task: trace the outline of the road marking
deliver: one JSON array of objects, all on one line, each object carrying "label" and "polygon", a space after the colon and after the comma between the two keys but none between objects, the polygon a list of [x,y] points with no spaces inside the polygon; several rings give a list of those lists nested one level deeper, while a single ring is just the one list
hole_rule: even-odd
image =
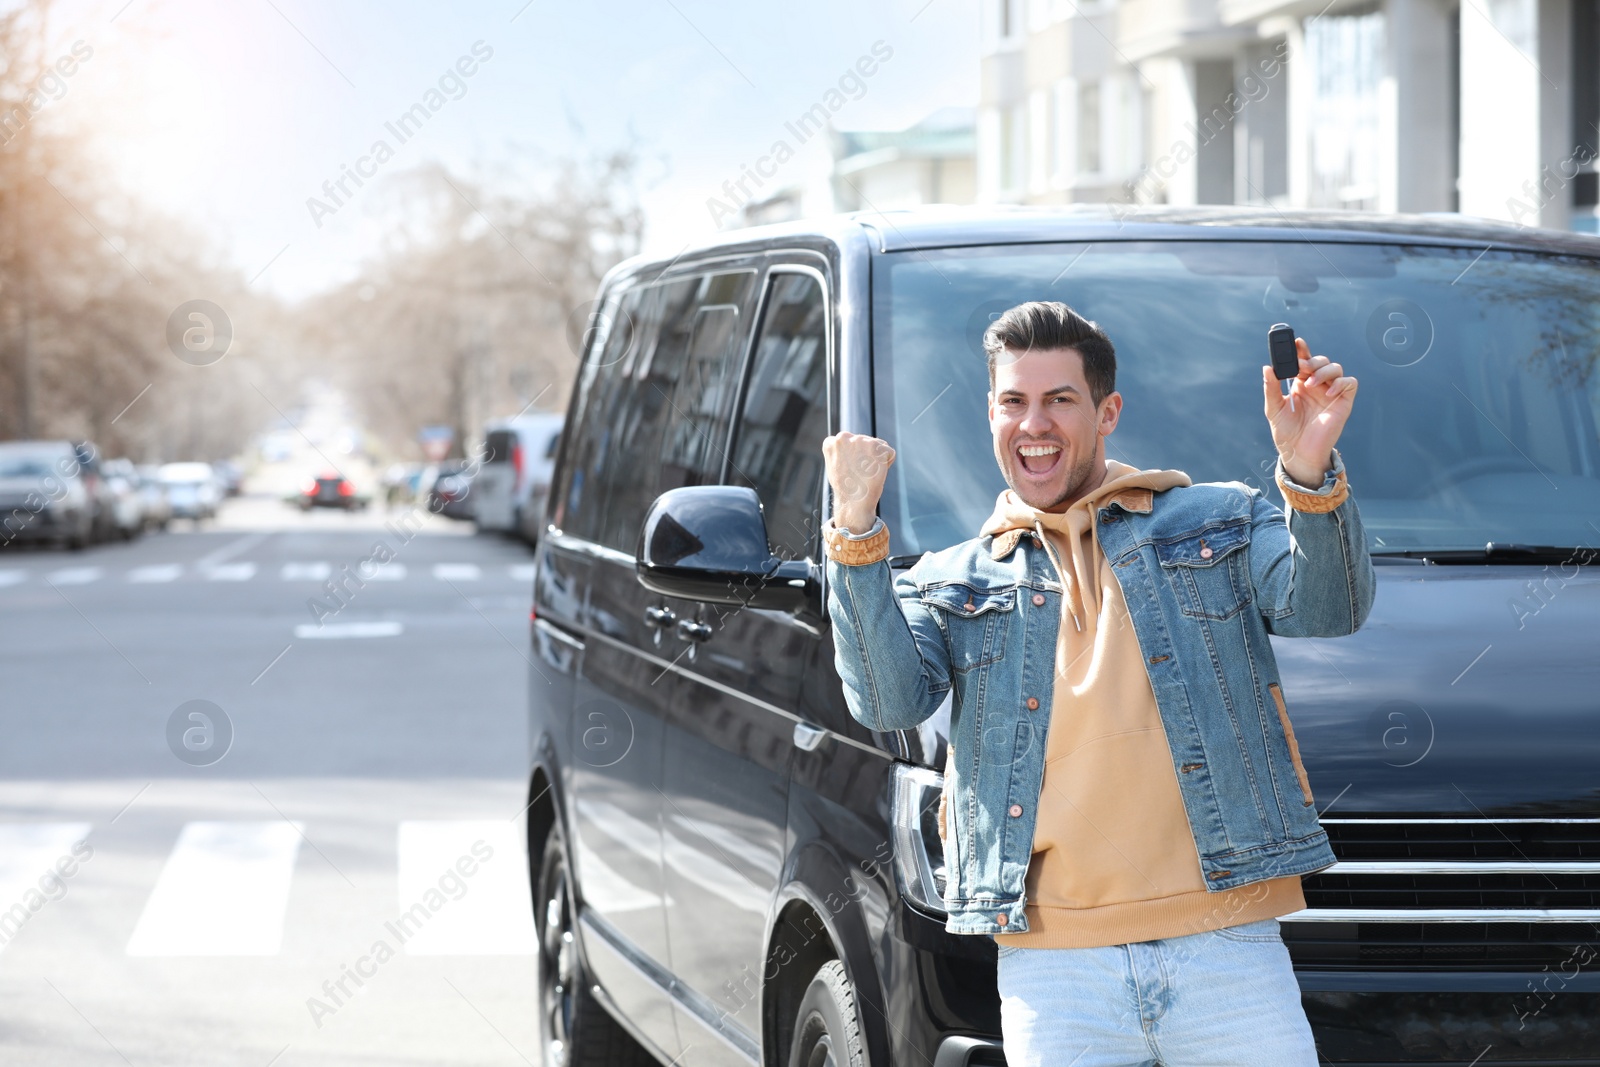
[{"label": "road marking", "polygon": [[24,570],[4,570],[0,572],[0,587],[5,587],[25,581],[28,576],[28,572]]},{"label": "road marking", "polygon": [[401,821],[398,830],[398,910],[393,926],[409,955],[533,955],[537,949],[527,871],[515,823],[502,819],[475,821]]},{"label": "road marking", "polygon": [[234,556],[259,544],[273,534],[264,531],[245,535],[195,561],[196,567],[203,571],[216,567]]},{"label": "road marking", "polygon": [[537,568],[536,564],[520,564],[514,565],[510,568],[511,578],[516,581],[532,581],[535,576]]},{"label": "road marking", "polygon": [[280,580],[287,581],[323,581],[328,579],[331,573],[331,565],[326,562],[290,562],[284,564],[280,573]]},{"label": "road marking", "polygon": [[88,836],[92,824],[84,823],[22,823],[0,824],[0,952],[12,940],[33,916],[51,901],[61,899],[70,883],[63,876],[66,871],[76,873],[75,866],[83,857],[73,855],[73,846]]},{"label": "road marking", "polygon": [[246,562],[244,563],[232,563],[212,566],[204,570],[206,580],[215,581],[240,582],[248,581],[254,576],[257,564]]},{"label": "road marking", "polygon": [[357,572],[358,576],[373,581],[396,581],[403,580],[406,576],[406,568],[404,564],[398,563],[377,564],[371,575],[362,575],[358,567]]},{"label": "road marking", "polygon": [[47,579],[55,585],[81,585],[91,583],[99,579],[104,574],[100,567],[77,567],[58,570],[48,575]]},{"label": "road marking", "polygon": [[477,581],[481,576],[480,568],[476,564],[442,563],[433,565],[432,572],[434,578],[447,581]]},{"label": "road marking", "polygon": [[275,820],[254,822],[190,822],[185,825],[155,885],[125,951],[129,956],[261,956],[279,953],[288,897],[301,838],[301,824]]},{"label": "road marking", "polygon": [[163,564],[138,567],[131,570],[126,577],[128,581],[138,583],[155,583],[170,582],[176,580],[182,574],[182,564]]},{"label": "road marking", "polygon": [[297,639],[324,639],[369,638],[399,636],[403,631],[402,623],[395,621],[379,621],[373,622],[325,623],[304,623],[295,626],[294,635]]}]

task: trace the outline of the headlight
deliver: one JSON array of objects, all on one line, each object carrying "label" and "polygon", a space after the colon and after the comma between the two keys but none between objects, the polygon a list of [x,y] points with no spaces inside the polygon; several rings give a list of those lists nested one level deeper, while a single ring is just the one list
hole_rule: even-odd
[{"label": "headlight", "polygon": [[895,767],[893,807],[894,861],[901,892],[918,906],[936,912],[944,913],[943,898],[946,880],[944,848],[938,829],[938,810],[943,788],[943,776],[934,770],[898,763]]}]

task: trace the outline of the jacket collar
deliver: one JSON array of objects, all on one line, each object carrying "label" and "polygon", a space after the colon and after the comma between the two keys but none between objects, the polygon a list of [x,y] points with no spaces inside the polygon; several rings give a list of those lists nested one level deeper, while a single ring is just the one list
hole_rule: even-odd
[{"label": "jacket collar", "polygon": [[[1111,495],[1101,502],[1100,506],[1118,505],[1130,512],[1149,513],[1153,506],[1153,490],[1147,487],[1130,486]],[[1032,532],[1018,526],[994,536],[990,548],[991,559],[1002,560],[1011,553],[1023,536],[1032,536]]]}]

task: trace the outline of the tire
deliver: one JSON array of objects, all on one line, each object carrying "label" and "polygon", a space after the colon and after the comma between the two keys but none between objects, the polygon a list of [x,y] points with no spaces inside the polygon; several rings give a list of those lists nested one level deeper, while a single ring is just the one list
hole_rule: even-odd
[{"label": "tire", "polygon": [[840,960],[831,960],[821,967],[807,989],[798,1008],[788,1060],[788,1067],[863,1067],[866,1060],[858,1019],[854,992]]},{"label": "tire", "polygon": [[538,875],[538,892],[535,898],[535,925],[540,943],[538,963],[538,1010],[540,1039],[545,1067],[656,1067],[656,1061],[607,1012],[594,996],[576,941],[574,896],[566,868],[559,824],[548,835]]}]

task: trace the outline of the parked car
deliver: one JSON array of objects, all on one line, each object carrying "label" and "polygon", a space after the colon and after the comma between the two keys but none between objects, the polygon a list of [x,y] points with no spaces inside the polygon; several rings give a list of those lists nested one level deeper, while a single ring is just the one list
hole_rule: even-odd
[{"label": "parked car", "polygon": [[302,510],[309,510],[313,507],[335,507],[347,510],[354,510],[366,507],[370,502],[370,497],[359,493],[354,483],[337,471],[329,470],[305,481],[297,501]]},{"label": "parked car", "polygon": [[105,460],[101,467],[101,474],[106,484],[115,535],[124,540],[131,540],[143,533],[145,526],[144,501],[138,472],[131,460],[124,458]]},{"label": "parked car", "polygon": [[136,469],[139,480],[139,489],[146,528],[166,530],[172,517],[172,510],[165,487],[159,478],[159,465],[139,465]]},{"label": "parked car", "polygon": [[92,521],[91,541],[98,543],[120,538],[118,518],[119,496],[116,488],[103,472],[103,455],[92,441],[84,440],[73,443],[78,465],[78,476],[82,481],[91,501]]},{"label": "parked car", "polygon": [[[1000,311],[1028,299],[1062,299],[1106,329],[1118,348],[1125,409],[1108,451],[1118,460],[1277,496],[1259,383],[1268,326],[1283,320],[1363,385],[1340,445],[1379,579],[1368,623],[1339,642],[1272,640],[1309,785],[1339,863],[1303,879],[1307,908],[1280,921],[1322,1057],[1331,1063],[1469,1063],[1489,1046],[1528,1063],[1600,1063],[1600,991],[1583,952],[1600,921],[1600,656],[1600,576],[1593,564],[1600,509],[1600,244],[1590,237],[1455,218],[1220,208],[1133,210],[917,211],[737,230],[670,260],[633,258],[608,273],[597,296],[610,329],[592,337],[575,381],[536,564],[531,642],[543,682],[531,688],[528,857],[543,945],[535,1003],[546,1056],[685,1064],[1002,1064],[994,939],[945,932],[945,852],[937,828],[951,701],[918,729],[876,735],[849,716],[834,663],[819,526],[828,510],[821,439],[842,429],[882,437],[898,450],[881,503],[895,573],[975,535],[1005,484],[991,450],[981,332]],[[1205,565],[1234,567],[1242,610],[1252,610],[1248,568],[1226,550]],[[923,598],[970,627],[959,598]],[[1236,631],[1226,617],[1209,621],[1220,641]]]},{"label": "parked car", "polygon": [[538,525],[542,519],[555,450],[564,416],[551,413],[536,413],[491,423],[486,431],[484,453],[479,471],[474,480],[474,522],[479,532],[490,531],[519,534],[532,542],[537,540]]},{"label": "parked car", "polygon": [[171,462],[160,467],[159,476],[169,502],[172,517],[186,518],[198,521],[214,518],[222,497],[222,492],[211,465],[201,462]]},{"label": "parked car", "polygon": [[224,495],[228,497],[240,495],[243,479],[243,470],[238,463],[231,460],[221,460],[215,462],[211,465]]},{"label": "parked car", "polygon": [[439,463],[428,494],[428,507],[435,513],[457,520],[470,521],[474,518],[475,500],[474,488],[475,479],[467,462],[463,460],[450,460]]},{"label": "parked car", "polygon": [[77,551],[93,539],[96,504],[86,483],[78,450],[72,442],[61,440],[0,441],[0,546],[26,542],[49,542]]}]

